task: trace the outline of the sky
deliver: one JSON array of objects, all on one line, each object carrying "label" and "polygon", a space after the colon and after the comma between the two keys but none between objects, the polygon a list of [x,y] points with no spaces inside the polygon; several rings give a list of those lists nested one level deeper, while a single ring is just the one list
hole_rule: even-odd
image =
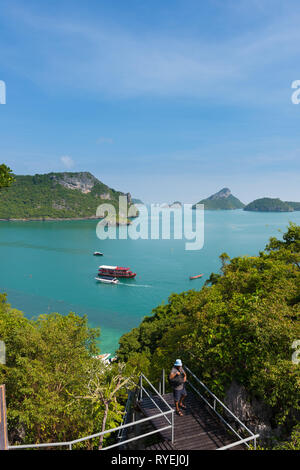
[{"label": "sky", "polygon": [[58,171],[89,171],[106,184],[120,191],[128,192],[147,203],[180,201],[193,204],[226,186],[245,203],[260,197],[279,197],[284,200],[300,201],[300,106],[292,103],[292,82],[300,79],[300,2],[296,0],[185,0],[84,0],[0,0],[0,79],[6,83],[6,104],[0,104],[0,163],[6,163],[17,174],[31,174]]}]

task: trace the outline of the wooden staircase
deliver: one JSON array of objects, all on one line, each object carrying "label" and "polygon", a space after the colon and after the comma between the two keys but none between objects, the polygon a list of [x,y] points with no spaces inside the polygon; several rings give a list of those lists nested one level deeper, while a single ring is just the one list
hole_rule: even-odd
[{"label": "wooden staircase", "polygon": [[[183,416],[174,415],[174,443],[171,442],[171,430],[164,430],[159,433],[160,438],[160,442],[146,447],[146,450],[213,450],[232,443],[236,441],[236,436],[230,433],[223,423],[208,408],[208,407],[189,390],[185,403],[187,410],[182,410]],[[145,397],[139,403],[140,410],[147,417],[156,415],[159,411],[149,397]],[[151,420],[152,426],[157,429],[163,428],[168,424],[165,416]],[[173,397],[172,393],[161,395],[169,405],[175,409]],[[167,405],[163,403],[159,396],[152,397],[162,411],[167,411]],[[241,445],[232,448],[235,450],[240,450],[245,448]]]}]

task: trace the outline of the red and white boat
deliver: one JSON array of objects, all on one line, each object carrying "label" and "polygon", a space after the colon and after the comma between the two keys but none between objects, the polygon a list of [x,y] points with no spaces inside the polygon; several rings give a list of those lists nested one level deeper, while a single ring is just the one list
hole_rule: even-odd
[{"label": "red and white boat", "polygon": [[125,267],[114,266],[101,265],[99,268],[98,275],[102,277],[105,276],[117,278],[134,278],[136,275],[136,273],[133,273],[130,269]]}]

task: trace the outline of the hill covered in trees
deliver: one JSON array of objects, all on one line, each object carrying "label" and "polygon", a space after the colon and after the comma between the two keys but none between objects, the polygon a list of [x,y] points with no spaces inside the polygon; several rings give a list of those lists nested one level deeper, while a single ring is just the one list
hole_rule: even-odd
[{"label": "hill covered in trees", "polygon": [[118,358],[132,366],[137,366],[157,384],[163,367],[168,370],[178,357],[219,396],[229,403],[232,386],[241,394],[230,404],[241,403],[245,392],[248,398],[241,409],[233,409],[245,423],[266,437],[287,437],[300,418],[300,366],[292,361],[293,341],[300,339],[300,227],[292,224],[281,240],[272,237],[264,250],[256,256],[246,256],[230,259],[225,253],[221,255],[222,268],[220,273],[211,275],[209,280],[200,291],[191,290],[180,294],[172,294],[167,304],[163,304],[154,309],[151,316],[145,318],[140,325],[121,337]]},{"label": "hill covered in trees", "polygon": [[[207,198],[200,201],[197,204],[204,204],[204,210],[229,210],[240,209],[244,207],[244,205],[239,199],[232,195],[229,188],[223,188],[223,189]],[[192,206],[193,210],[196,208],[196,204]]]},{"label": "hill covered in trees", "polygon": [[[9,188],[2,189],[0,196],[0,219],[41,219],[88,218],[96,218],[96,210],[99,205],[106,202],[112,204],[116,209],[118,214],[118,208],[119,196],[125,194],[109,187],[87,172],[75,173],[67,172],[65,173],[53,173],[30,176],[26,176],[14,175],[15,180]],[[130,194],[127,193],[128,206],[132,203]],[[121,220],[123,214],[119,214]]]},{"label": "hill covered in trees", "polygon": [[300,203],[286,202],[283,201],[278,198],[269,198],[265,197],[265,198],[256,199],[244,207],[244,211],[250,211],[273,212],[291,212],[295,210],[300,210]]}]

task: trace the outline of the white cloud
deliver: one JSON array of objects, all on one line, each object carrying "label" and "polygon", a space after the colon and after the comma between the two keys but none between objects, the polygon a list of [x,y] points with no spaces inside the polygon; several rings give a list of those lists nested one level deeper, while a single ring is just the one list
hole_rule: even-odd
[{"label": "white cloud", "polygon": [[66,155],[67,156],[62,156],[60,160],[61,160],[62,163],[66,169],[71,169],[74,165],[75,164],[72,158]]}]

